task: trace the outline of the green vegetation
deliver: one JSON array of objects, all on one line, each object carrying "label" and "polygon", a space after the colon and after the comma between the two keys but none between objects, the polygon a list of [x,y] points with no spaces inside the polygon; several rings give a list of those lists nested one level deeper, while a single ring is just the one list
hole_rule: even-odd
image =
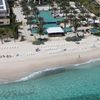
[{"label": "green vegetation", "polygon": [[98,33],[92,33],[93,35],[100,36],[100,32]]},{"label": "green vegetation", "polygon": [[100,28],[99,27],[97,28],[98,27],[94,28],[98,31],[94,33],[90,33],[97,36],[100,36]]},{"label": "green vegetation", "polygon": [[38,40],[35,41],[34,40],[32,44],[37,45],[38,45],[45,44]]},{"label": "green vegetation", "polygon": [[89,11],[97,15],[98,16],[100,16],[100,5],[95,2],[95,0],[94,1],[92,0],[73,0],[76,2],[80,2],[80,4],[85,6]]},{"label": "green vegetation", "polygon": [[[84,5],[89,11],[97,15],[98,16],[100,16],[100,5],[95,2],[95,0],[69,0],[72,1],[76,2],[76,4],[80,5]],[[66,5],[68,3],[65,3],[70,1],[68,0],[56,0],[56,1],[59,5],[60,6],[61,4],[61,8],[63,8],[65,4]],[[63,7],[62,5],[63,3]],[[64,7],[64,9],[65,9],[65,8]]]},{"label": "green vegetation", "polygon": [[[24,15],[25,15],[27,20],[27,24],[29,24],[30,25],[30,29],[31,31],[31,26],[33,24],[37,25],[37,32],[40,36],[41,38],[41,34],[42,36],[44,34],[44,30],[43,26],[44,22],[43,18],[38,16],[39,15],[39,11],[36,6],[36,3],[35,5],[33,0],[27,1],[29,0],[22,0],[20,3],[22,7],[22,9],[24,13]],[[37,45],[37,40],[36,43]]]},{"label": "green vegetation", "polygon": [[41,38],[36,39],[38,40],[33,41],[33,44],[38,45],[43,44],[49,40],[46,38],[41,39]]},{"label": "green vegetation", "polygon": [[16,21],[16,17],[13,12],[12,9],[13,5],[14,7],[14,2],[16,1],[13,0],[8,0],[8,2],[10,9],[10,25],[2,26],[0,26],[0,38],[3,44],[3,39],[5,38],[9,39],[7,38],[12,38],[17,39],[18,37],[18,28],[21,23],[17,23]]},{"label": "green vegetation", "polygon": [[79,37],[74,36],[72,37],[68,37],[64,40],[69,41],[80,41],[82,39]]}]

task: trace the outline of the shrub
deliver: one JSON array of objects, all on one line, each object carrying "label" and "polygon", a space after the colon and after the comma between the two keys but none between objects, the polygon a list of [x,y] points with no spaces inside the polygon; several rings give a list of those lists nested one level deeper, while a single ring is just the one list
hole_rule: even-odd
[{"label": "shrub", "polygon": [[35,42],[34,40],[32,44],[37,45],[45,44],[43,42],[43,41],[36,40]]},{"label": "shrub", "polygon": [[22,35],[20,41],[25,41],[24,35],[23,37]]},{"label": "shrub", "polygon": [[100,32],[98,33],[90,33],[97,36],[100,36]]},{"label": "shrub", "polygon": [[42,39],[41,38],[37,39],[37,40],[32,42],[32,44],[38,45],[45,44],[43,43],[49,40],[46,38]]},{"label": "shrub", "polygon": [[81,39],[81,38],[74,36],[72,37],[68,37],[64,40],[69,41],[80,41]]}]

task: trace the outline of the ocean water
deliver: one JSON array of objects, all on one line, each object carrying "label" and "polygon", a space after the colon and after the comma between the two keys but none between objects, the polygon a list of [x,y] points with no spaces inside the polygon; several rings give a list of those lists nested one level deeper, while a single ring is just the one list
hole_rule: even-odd
[{"label": "ocean water", "polygon": [[50,75],[44,74],[43,77],[38,78],[36,79],[32,79],[32,78],[28,80],[20,82],[11,83],[5,84],[1,84],[0,87],[0,100],[100,100],[100,61],[97,61],[89,63],[73,66],[75,68],[63,71],[60,73],[58,73]]}]

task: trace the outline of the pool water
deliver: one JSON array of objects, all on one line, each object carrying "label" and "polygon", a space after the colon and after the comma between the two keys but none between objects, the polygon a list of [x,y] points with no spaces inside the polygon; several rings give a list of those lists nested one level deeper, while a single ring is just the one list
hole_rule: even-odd
[{"label": "pool water", "polygon": [[92,33],[99,33],[100,31],[99,29],[95,28],[91,28],[90,31]]}]

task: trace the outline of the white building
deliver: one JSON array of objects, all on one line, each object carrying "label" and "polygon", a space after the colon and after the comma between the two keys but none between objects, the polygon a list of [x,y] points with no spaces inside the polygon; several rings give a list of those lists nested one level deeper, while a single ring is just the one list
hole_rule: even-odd
[{"label": "white building", "polygon": [[7,1],[5,0],[0,0],[0,25],[9,25],[10,23],[10,12]]},{"label": "white building", "polygon": [[42,4],[44,2],[48,0],[34,0],[34,3]]}]

